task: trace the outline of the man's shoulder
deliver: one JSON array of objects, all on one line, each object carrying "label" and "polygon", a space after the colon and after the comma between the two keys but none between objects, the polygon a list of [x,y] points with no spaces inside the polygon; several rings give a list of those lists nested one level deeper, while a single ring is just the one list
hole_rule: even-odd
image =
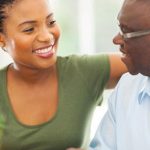
[{"label": "man's shoulder", "polygon": [[145,85],[147,82],[148,77],[146,76],[141,75],[143,74],[132,75],[129,73],[127,73],[123,75],[120,80],[112,95],[112,97],[110,99],[110,103],[112,103],[116,106],[114,107],[121,112],[127,112],[125,111],[131,107],[129,106],[133,106],[129,104],[134,103],[138,100],[138,97],[141,90]]},{"label": "man's shoulder", "polygon": [[119,84],[128,84],[137,83],[135,84],[140,83],[142,83],[142,81],[145,81],[148,77],[141,74],[140,73],[136,75],[132,75],[129,73],[125,73],[121,78],[119,82]]},{"label": "man's shoulder", "polygon": [[131,93],[131,94],[135,92],[136,93],[140,90],[141,90],[142,87],[145,86],[146,83],[148,78],[150,78],[141,74],[133,75],[132,75],[129,73],[125,73],[121,78],[116,88],[116,89],[119,93],[124,94]]}]

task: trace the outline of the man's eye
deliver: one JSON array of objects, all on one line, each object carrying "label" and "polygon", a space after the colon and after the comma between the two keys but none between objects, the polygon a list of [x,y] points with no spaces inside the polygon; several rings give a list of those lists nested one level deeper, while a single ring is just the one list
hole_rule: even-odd
[{"label": "man's eye", "polygon": [[24,29],[23,32],[30,33],[34,31],[34,28],[27,28],[29,29]]},{"label": "man's eye", "polygon": [[127,33],[134,32],[136,31],[132,29],[124,28],[122,27],[121,29],[123,33]]},{"label": "man's eye", "polygon": [[125,28],[121,27],[120,28],[121,32],[123,33],[127,33],[127,30]]}]

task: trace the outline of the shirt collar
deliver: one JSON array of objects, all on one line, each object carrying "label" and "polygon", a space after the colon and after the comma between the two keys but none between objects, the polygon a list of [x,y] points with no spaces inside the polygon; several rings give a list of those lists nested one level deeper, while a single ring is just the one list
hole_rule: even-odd
[{"label": "shirt collar", "polygon": [[138,98],[139,103],[140,105],[143,101],[145,96],[149,96],[150,98],[150,77],[146,77],[145,80],[144,80],[142,85],[141,86],[141,90],[139,91]]}]

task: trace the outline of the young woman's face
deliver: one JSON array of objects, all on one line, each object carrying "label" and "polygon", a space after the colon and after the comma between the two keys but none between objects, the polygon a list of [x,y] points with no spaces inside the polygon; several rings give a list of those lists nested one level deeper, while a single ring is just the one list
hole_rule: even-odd
[{"label": "young woman's face", "polygon": [[21,0],[14,3],[13,7],[9,7],[5,10],[8,15],[4,22],[4,31],[3,35],[5,43],[6,48],[8,52],[11,56],[16,64],[17,65],[22,65],[28,67],[37,69],[41,68],[45,69],[54,65],[56,61],[56,53],[57,49],[58,41],[60,34],[59,28],[55,21],[54,15],[50,6],[49,0]]}]

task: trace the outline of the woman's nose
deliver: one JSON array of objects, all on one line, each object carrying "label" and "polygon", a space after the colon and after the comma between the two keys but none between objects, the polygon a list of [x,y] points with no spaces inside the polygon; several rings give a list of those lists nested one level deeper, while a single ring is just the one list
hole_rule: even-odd
[{"label": "woman's nose", "polygon": [[38,37],[38,41],[43,42],[49,42],[55,39],[54,38],[54,37],[50,30],[51,29],[46,28],[44,29],[43,29],[39,32]]}]

